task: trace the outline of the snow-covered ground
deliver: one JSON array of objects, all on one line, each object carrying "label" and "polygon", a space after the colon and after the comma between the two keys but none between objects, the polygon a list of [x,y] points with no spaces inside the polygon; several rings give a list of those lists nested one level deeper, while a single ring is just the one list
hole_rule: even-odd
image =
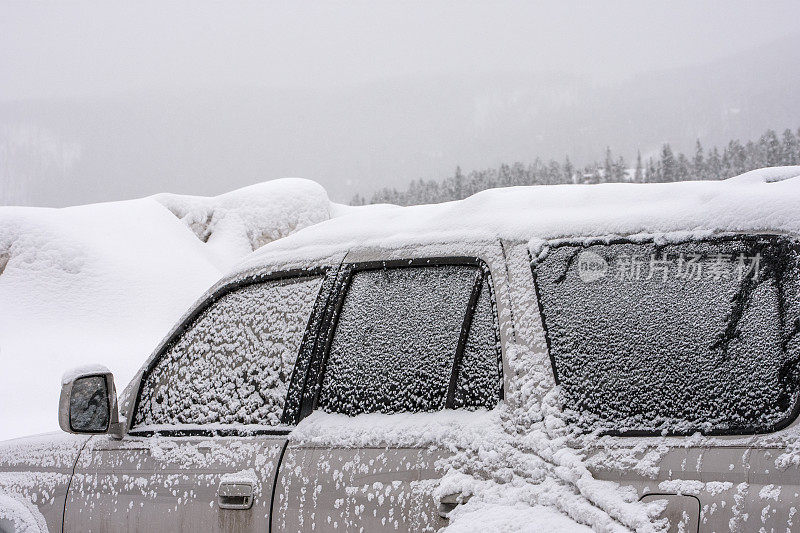
[{"label": "snow-covered ground", "polygon": [[112,369],[120,392],[158,342],[202,292],[245,255],[268,242],[329,218],[332,212],[345,209],[331,204],[324,189],[310,180],[284,179],[254,185],[212,198],[163,194],[147,198],[58,209],[11,207],[0,207],[0,414],[0,440],[33,433],[56,430],[60,377],[67,368],[87,363],[100,363]]}]

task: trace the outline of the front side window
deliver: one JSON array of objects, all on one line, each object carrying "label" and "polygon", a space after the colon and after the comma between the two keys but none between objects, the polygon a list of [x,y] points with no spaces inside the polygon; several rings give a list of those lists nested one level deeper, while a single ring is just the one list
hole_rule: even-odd
[{"label": "front side window", "polygon": [[328,411],[353,415],[372,412],[431,411],[445,408],[450,391],[456,407],[493,407],[499,400],[502,387],[499,344],[488,275],[474,265],[441,265],[433,266],[390,268],[357,271],[353,274],[338,317],[325,368],[318,406]]},{"label": "front side window", "polygon": [[502,364],[499,345],[498,327],[493,306],[493,296],[489,277],[485,276],[483,280],[476,302],[461,361],[456,370],[456,383],[453,408],[481,407],[490,408],[495,406],[502,394]]},{"label": "front side window", "polygon": [[549,345],[564,405],[585,426],[618,432],[683,433],[698,431],[717,433],[747,433],[768,431],[788,422],[798,402],[797,362],[800,357],[800,278],[797,243],[778,236],[739,236],[671,244],[629,243],[555,246],[532,264]]},{"label": "front side window", "polygon": [[135,425],[166,425],[245,424],[278,425],[280,421],[289,381],[308,321],[321,284],[321,278],[304,277],[269,281],[252,284],[225,294],[200,314],[177,341],[171,345],[147,375],[141,387],[140,397],[134,420]]}]

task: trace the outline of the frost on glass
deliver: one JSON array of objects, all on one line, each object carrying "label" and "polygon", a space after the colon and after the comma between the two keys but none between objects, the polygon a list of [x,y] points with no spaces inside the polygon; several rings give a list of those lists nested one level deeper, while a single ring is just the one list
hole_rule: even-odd
[{"label": "frost on glass", "polygon": [[324,410],[352,415],[371,412],[427,411],[443,409],[465,315],[474,286],[482,271],[475,266],[443,265],[428,267],[408,267],[361,271],[354,274],[343,304],[329,352],[319,403]]},{"label": "frost on glass", "polygon": [[800,274],[797,244],[778,236],[753,236],[662,245],[622,243],[555,247],[533,265],[546,330],[564,406],[588,427],[619,431],[718,432],[765,432],[788,420],[798,400],[797,362],[800,357]]},{"label": "frost on glass", "polygon": [[164,355],[143,382],[135,425],[165,424],[250,424],[279,425],[291,374],[321,282],[321,278],[298,278],[272,281],[250,285],[226,294],[201,314],[177,342]]},{"label": "frost on glass", "polygon": [[71,427],[74,431],[103,432],[108,428],[110,412],[106,379],[102,376],[87,376],[75,380],[71,393],[69,414]]},{"label": "frost on glass", "polygon": [[473,315],[458,374],[453,407],[479,407],[492,408],[500,401],[502,383],[502,366],[498,330],[493,307],[488,275],[483,281]]}]

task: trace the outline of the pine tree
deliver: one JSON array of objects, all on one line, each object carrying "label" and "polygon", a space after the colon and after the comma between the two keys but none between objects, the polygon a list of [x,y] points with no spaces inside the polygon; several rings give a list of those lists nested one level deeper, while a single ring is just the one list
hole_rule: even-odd
[{"label": "pine tree", "polygon": [[502,187],[507,187],[512,185],[510,170],[507,164],[502,164],[499,169],[498,174],[498,185]]},{"label": "pine tree", "polygon": [[779,139],[775,131],[770,129],[762,135],[759,141],[759,147],[762,154],[761,164],[765,166],[777,166],[781,164],[782,158],[782,147]]},{"label": "pine tree", "polygon": [[659,166],[659,177],[658,181],[663,182],[671,182],[676,180],[677,171],[675,158],[672,150],[669,144],[664,144],[661,153],[661,158]]},{"label": "pine tree", "polygon": [[643,171],[641,154],[640,150],[637,150],[637,156],[635,172],[634,177],[634,181],[641,184],[644,180],[644,171]]},{"label": "pine tree", "polygon": [[692,164],[692,173],[694,179],[702,180],[709,179],[706,174],[705,161],[703,148],[699,138],[698,140],[697,138],[694,158]]},{"label": "pine tree", "polygon": [[705,166],[706,172],[706,179],[715,180],[723,179],[722,165],[722,161],[719,154],[718,148],[714,146],[709,153]]},{"label": "pine tree", "polygon": [[745,159],[743,168],[741,170],[744,172],[757,168],[766,166],[766,159],[762,150],[760,150],[758,145],[752,141],[748,141],[744,148]]},{"label": "pine tree", "polygon": [[454,174],[453,181],[453,199],[459,199],[463,198],[464,188],[464,177],[460,166],[457,166]]},{"label": "pine tree", "polygon": [[675,181],[684,181],[692,179],[691,170],[691,165],[687,157],[683,153],[679,153],[676,164],[676,168]]},{"label": "pine tree", "polygon": [[547,184],[547,170],[541,159],[537,157],[531,165],[529,165],[527,172],[528,178],[525,184]]},{"label": "pine tree", "polygon": [[658,181],[658,172],[656,164],[653,158],[649,158],[648,161],[645,174],[645,182],[649,183]]},{"label": "pine tree", "polygon": [[723,179],[737,175],[745,172],[746,164],[746,159],[745,149],[738,140],[731,140],[723,153],[722,169],[718,179]]},{"label": "pine tree", "polygon": [[607,147],[602,172],[603,181],[613,181],[613,158],[612,153],[609,147]]},{"label": "pine tree", "polygon": [[546,172],[545,183],[550,184],[556,184],[560,183],[562,172],[561,166],[558,162],[554,160],[550,160],[547,166]]},{"label": "pine tree", "polygon": [[595,184],[604,183],[605,179],[603,173],[603,169],[596,165],[593,169],[590,169],[590,174],[589,183]]},{"label": "pine tree", "polygon": [[612,166],[612,176],[610,181],[616,182],[620,182],[627,181],[626,166],[625,159],[621,156],[619,156]]},{"label": "pine tree", "polygon": [[797,161],[797,164],[800,165],[800,128],[797,128],[797,135],[796,133],[795,137],[797,140],[797,154],[795,157],[795,161]]},{"label": "pine tree", "polygon": [[800,146],[798,146],[798,139],[788,127],[783,133],[782,138],[781,161],[780,165],[795,165],[800,164]]},{"label": "pine tree", "polygon": [[562,168],[563,170],[563,179],[562,183],[573,183],[574,173],[574,168],[568,156],[566,156],[564,164]]}]

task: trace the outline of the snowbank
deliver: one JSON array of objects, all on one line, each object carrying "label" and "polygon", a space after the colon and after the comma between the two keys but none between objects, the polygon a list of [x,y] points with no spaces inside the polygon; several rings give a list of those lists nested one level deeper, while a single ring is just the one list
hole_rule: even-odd
[{"label": "snowbank", "polygon": [[57,429],[57,408],[61,374],[70,367],[90,363],[104,364],[114,372],[120,392],[150,352],[192,303],[232,265],[258,246],[330,217],[331,205],[323,188],[311,180],[282,179],[255,185],[213,198],[161,194],[148,198],[59,209],[0,207],[0,365],[0,439]]},{"label": "snowbank", "polygon": [[238,259],[269,242],[286,236],[297,230],[330,218],[333,208],[324,189],[313,181],[296,178],[289,178],[251,185],[216,197],[199,197],[163,193],[152,197],[185,223],[205,245],[206,256],[224,272]]},{"label": "snowbank", "polygon": [[800,166],[785,166],[781,167],[772,167],[757,169],[753,170],[727,180],[726,181],[733,183],[772,183],[800,176]]}]

